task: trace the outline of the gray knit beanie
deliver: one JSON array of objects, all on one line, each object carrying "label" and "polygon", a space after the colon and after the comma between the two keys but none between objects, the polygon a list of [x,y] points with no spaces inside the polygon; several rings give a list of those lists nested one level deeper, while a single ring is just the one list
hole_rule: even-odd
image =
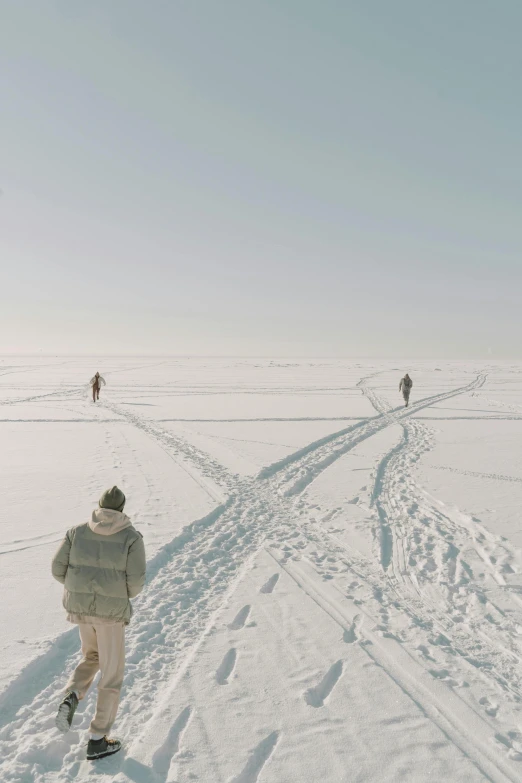
[{"label": "gray knit beanie", "polygon": [[116,485],[112,488],[105,491],[100,498],[99,503],[100,508],[110,509],[122,512],[125,505],[126,499],[124,494]]}]

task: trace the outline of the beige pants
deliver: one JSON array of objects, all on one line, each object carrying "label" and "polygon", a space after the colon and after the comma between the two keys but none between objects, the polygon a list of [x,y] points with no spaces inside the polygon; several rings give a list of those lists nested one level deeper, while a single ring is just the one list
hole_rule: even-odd
[{"label": "beige pants", "polygon": [[125,661],[125,627],[124,623],[104,624],[92,624],[81,623],[79,626],[83,658],[70,679],[67,689],[77,691],[80,700],[84,698],[98,671],[101,670],[101,677],[98,683],[98,692],[96,714],[90,726],[90,733],[104,735],[109,733],[114,722],[119,704],[120,692],[123,680]]}]

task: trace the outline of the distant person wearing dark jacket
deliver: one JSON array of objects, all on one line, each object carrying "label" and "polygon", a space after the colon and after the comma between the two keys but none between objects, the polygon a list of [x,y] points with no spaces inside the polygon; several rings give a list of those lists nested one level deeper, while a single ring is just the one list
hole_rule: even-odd
[{"label": "distant person wearing dark jacket", "polygon": [[93,402],[96,402],[96,400],[99,400],[99,395],[101,386],[105,386],[106,383],[103,377],[97,371],[95,375],[91,378],[90,385],[92,386],[93,394]]},{"label": "distant person wearing dark jacket", "polygon": [[405,407],[408,407],[410,394],[413,384],[413,382],[407,372],[401,380],[399,386],[399,391],[402,391],[403,397],[405,401]]}]

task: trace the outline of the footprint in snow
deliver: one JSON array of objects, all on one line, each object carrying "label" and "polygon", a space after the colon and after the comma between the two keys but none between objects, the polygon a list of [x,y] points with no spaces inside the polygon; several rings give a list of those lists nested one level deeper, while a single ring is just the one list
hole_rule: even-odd
[{"label": "footprint in snow", "polygon": [[431,656],[429,649],[427,646],[421,644],[417,648],[417,649],[422,656],[428,660],[432,662],[436,662],[436,659]]},{"label": "footprint in snow", "polygon": [[152,767],[157,774],[162,776],[167,777],[169,771],[173,756],[179,752],[180,739],[189,721],[191,713],[191,709],[188,705],[180,714],[171,727],[165,741],[155,752],[152,761]]},{"label": "footprint in snow", "polygon": [[217,683],[221,685],[228,685],[228,680],[236,665],[237,655],[236,649],[232,648],[226,653],[215,675]]},{"label": "footprint in snow", "polygon": [[447,684],[452,687],[466,687],[469,685],[464,681],[458,681],[453,678],[450,673],[447,669],[443,669],[439,670],[432,669],[428,671],[435,679],[439,679]]},{"label": "footprint in snow", "polygon": [[522,761],[522,734],[517,731],[509,731],[506,736],[498,733],[494,736],[496,740],[508,749],[508,757],[517,761]]},{"label": "footprint in snow", "polygon": [[251,609],[251,605],[245,605],[238,613],[235,618],[227,627],[231,630],[241,630],[244,626],[249,616]]},{"label": "footprint in snow", "polygon": [[279,738],[279,731],[274,731],[259,743],[252,752],[248,761],[242,771],[238,776],[234,777],[231,783],[256,783],[263,768],[275,749]]},{"label": "footprint in snow", "polygon": [[343,662],[340,660],[333,664],[318,685],[307,690],[304,695],[305,700],[308,705],[317,708],[323,707],[325,701],[328,697],[337,683],[341,676],[343,671]]},{"label": "footprint in snow", "polygon": [[359,633],[362,623],[361,615],[356,615],[352,623],[348,629],[345,629],[343,636],[343,640],[345,643],[352,644],[359,640]]},{"label": "footprint in snow", "polygon": [[279,575],[280,574],[276,573],[268,579],[266,583],[261,587],[260,592],[264,594],[268,594],[272,593],[279,579]]},{"label": "footprint in snow", "polygon": [[491,702],[487,697],[482,697],[479,701],[480,704],[483,705],[486,713],[487,714],[492,717],[496,717],[499,709],[499,705],[495,702]]}]

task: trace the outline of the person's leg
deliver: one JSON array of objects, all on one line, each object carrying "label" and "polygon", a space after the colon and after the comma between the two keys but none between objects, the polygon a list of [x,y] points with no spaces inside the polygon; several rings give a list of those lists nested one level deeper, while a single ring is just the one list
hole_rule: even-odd
[{"label": "person's leg", "polygon": [[97,636],[94,626],[86,624],[79,624],[81,644],[81,649],[83,654],[83,658],[72,675],[67,686],[67,690],[72,690],[77,693],[79,700],[83,699],[92,683],[100,667]]},{"label": "person's leg", "polygon": [[122,622],[114,624],[97,625],[96,629],[100,661],[101,677],[98,684],[98,693],[96,713],[90,727],[91,735],[107,735],[110,731],[116,717],[124,674],[125,658],[125,626]]},{"label": "person's leg", "polygon": [[96,387],[94,384],[92,388],[93,390],[93,402],[96,402]]}]

